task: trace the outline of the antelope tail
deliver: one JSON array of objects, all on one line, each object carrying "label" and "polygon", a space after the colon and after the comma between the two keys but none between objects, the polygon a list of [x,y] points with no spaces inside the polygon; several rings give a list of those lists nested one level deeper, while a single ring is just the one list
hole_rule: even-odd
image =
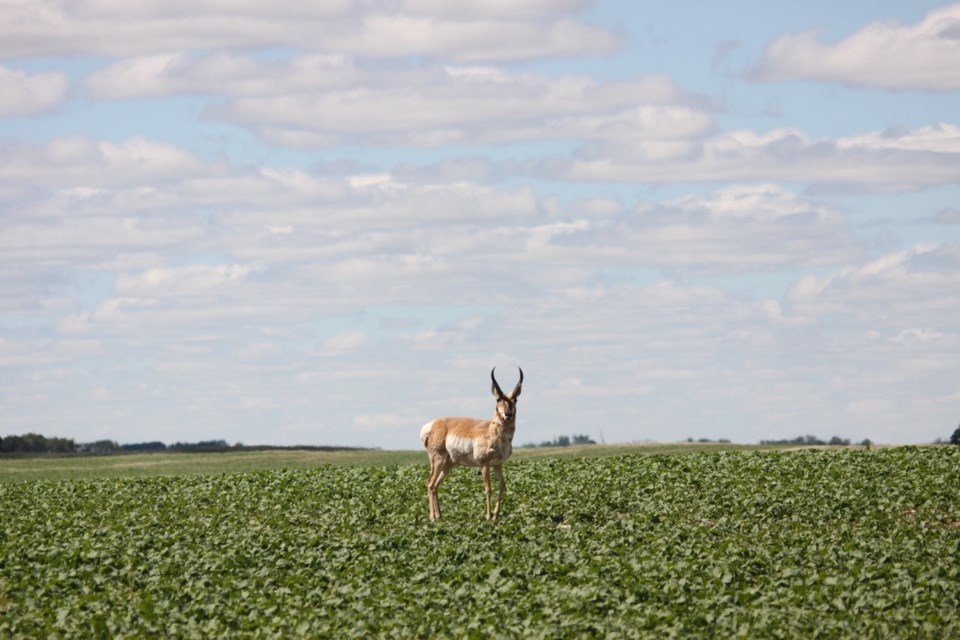
[{"label": "antelope tail", "polygon": [[432,421],[422,426],[420,433],[420,438],[423,446],[426,446],[427,440],[432,429],[434,422]]}]

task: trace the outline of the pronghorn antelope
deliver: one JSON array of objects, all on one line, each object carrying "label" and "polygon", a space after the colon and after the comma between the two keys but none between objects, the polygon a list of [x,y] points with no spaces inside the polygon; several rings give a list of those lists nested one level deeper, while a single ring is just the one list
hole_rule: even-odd
[{"label": "pronghorn antelope", "polygon": [[[452,468],[457,465],[480,467],[486,499],[486,519],[499,519],[506,488],[502,468],[503,463],[512,454],[512,441],[515,433],[516,407],[523,380],[522,368],[518,382],[509,396],[503,393],[494,376],[495,368],[491,371],[492,391],[497,401],[494,417],[488,420],[459,417],[444,417],[429,422],[421,428],[420,436],[430,460],[431,468],[427,484],[430,519],[435,522],[441,515],[438,493],[439,486]],[[491,505],[492,493],[490,473],[491,467],[496,473],[499,484],[499,492],[495,507]]]}]

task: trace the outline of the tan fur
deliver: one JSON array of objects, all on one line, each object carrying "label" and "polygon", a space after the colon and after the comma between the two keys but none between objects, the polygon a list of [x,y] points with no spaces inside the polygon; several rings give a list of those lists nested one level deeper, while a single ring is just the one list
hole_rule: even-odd
[{"label": "tan fur", "polygon": [[[512,443],[515,431],[517,398],[520,394],[523,376],[521,369],[520,381],[510,395],[503,395],[491,371],[492,391],[497,400],[495,416],[488,420],[460,417],[445,417],[430,422],[421,429],[421,437],[430,461],[431,469],[427,482],[428,498],[431,521],[439,520],[442,514],[437,493],[440,485],[453,467],[458,465],[480,467],[486,499],[486,518],[495,520],[499,518],[506,489],[502,466],[512,453]],[[495,507],[492,503],[491,467],[497,475],[499,492]]]}]

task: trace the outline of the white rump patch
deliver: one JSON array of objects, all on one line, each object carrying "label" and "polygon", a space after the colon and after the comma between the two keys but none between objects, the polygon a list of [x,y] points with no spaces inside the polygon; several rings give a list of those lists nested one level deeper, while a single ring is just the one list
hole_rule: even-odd
[{"label": "white rump patch", "polygon": [[430,421],[423,426],[420,431],[420,439],[424,446],[426,446],[426,442],[429,435],[433,427],[435,421]]}]

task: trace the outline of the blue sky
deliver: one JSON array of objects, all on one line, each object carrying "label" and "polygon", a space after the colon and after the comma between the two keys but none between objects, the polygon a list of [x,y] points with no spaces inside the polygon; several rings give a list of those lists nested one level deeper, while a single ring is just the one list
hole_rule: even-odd
[{"label": "blue sky", "polygon": [[0,5],[0,436],[32,431],[90,441],[223,439],[250,444],[332,444],[416,448],[419,425],[440,415],[491,415],[488,372],[495,364],[506,386],[520,364],[526,373],[517,440],[523,444],[581,432],[611,442],[719,437],[745,442],[812,434],[891,443],[926,442],[951,434],[960,417],[960,29],[960,4],[884,2],[779,4],[687,2],[664,4],[570,0],[405,0],[253,3],[28,1]]}]

